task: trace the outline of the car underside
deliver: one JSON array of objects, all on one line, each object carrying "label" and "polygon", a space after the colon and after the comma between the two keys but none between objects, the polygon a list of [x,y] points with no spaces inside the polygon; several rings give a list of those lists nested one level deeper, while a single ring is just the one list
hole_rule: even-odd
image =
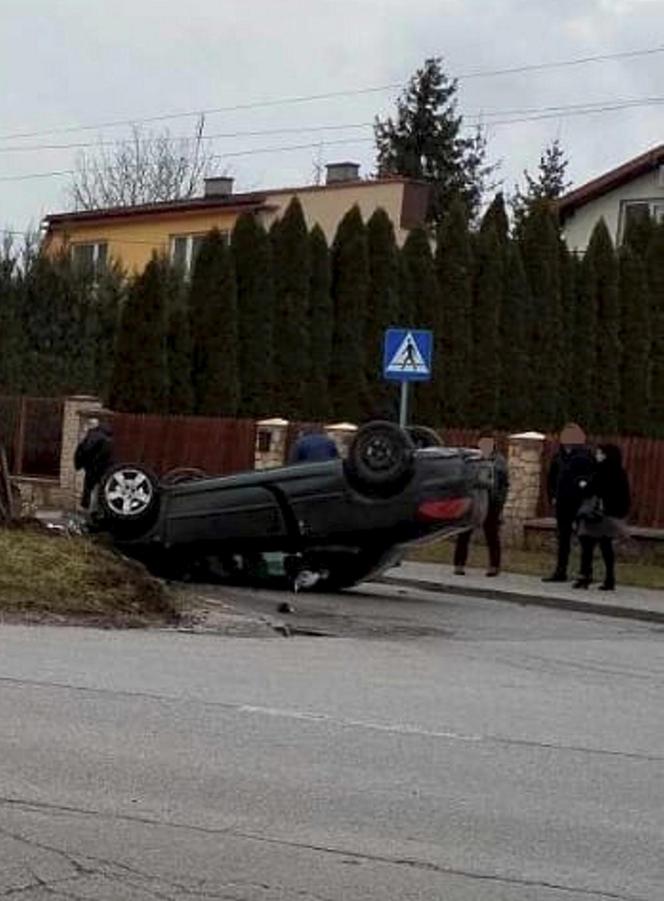
[{"label": "car underside", "polygon": [[244,581],[277,576],[295,585],[319,584],[331,588],[349,587],[396,561],[408,545],[450,535],[475,527],[483,519],[493,467],[475,451],[436,446],[432,440],[417,448],[410,434],[391,423],[376,422],[359,429],[345,459],[295,465],[229,476],[193,478],[166,485],[141,465],[119,464],[110,469],[100,484],[95,527],[108,532],[121,550],[144,561],[152,570],[174,577],[222,577]]}]

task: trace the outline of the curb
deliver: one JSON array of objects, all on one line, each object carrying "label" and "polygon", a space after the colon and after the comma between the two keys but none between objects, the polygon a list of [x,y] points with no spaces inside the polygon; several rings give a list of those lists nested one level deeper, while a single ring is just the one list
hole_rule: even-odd
[{"label": "curb", "polygon": [[480,598],[516,604],[553,608],[612,617],[664,624],[664,610],[657,610],[617,605],[608,605],[599,601],[595,601],[552,596],[530,595],[512,591],[483,588],[472,588],[452,583],[443,583],[404,577],[383,576],[372,581],[379,583],[429,591],[438,593]]}]

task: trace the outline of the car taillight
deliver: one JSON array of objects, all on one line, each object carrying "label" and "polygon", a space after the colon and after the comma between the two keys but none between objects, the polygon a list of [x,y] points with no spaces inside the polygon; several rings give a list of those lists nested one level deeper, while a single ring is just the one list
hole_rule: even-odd
[{"label": "car taillight", "polygon": [[440,500],[423,502],[418,509],[418,518],[429,521],[448,520],[455,520],[460,518],[466,514],[471,506],[471,499],[467,498],[448,498]]}]

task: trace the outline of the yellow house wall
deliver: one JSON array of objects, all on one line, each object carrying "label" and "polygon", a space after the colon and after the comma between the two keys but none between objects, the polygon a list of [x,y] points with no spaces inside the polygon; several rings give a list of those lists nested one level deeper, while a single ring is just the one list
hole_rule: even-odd
[{"label": "yellow house wall", "polygon": [[169,253],[170,235],[193,233],[204,233],[216,227],[223,231],[230,231],[237,217],[237,213],[220,211],[211,212],[203,210],[190,213],[181,212],[176,215],[128,218],[123,220],[104,220],[97,223],[72,224],[69,229],[55,232],[49,243],[49,249],[56,252],[66,243],[107,242],[109,255],[131,271],[141,271],[149,261],[154,251]]},{"label": "yellow house wall", "polygon": [[403,183],[396,182],[381,184],[352,184],[335,186],[334,190],[291,191],[271,193],[267,194],[267,204],[278,209],[263,213],[263,222],[269,227],[275,219],[281,217],[293,197],[298,195],[309,229],[317,223],[322,228],[329,244],[333,240],[338,224],[348,210],[357,204],[365,221],[379,208],[383,208],[393,222],[398,242],[402,244],[408,233],[400,225],[404,187]]},{"label": "yellow house wall", "polygon": [[647,200],[664,202],[664,184],[658,171],[653,171],[597,198],[581,207],[564,223],[563,234],[568,246],[571,250],[585,251],[595,225],[603,216],[615,245],[621,240],[620,230],[621,226],[620,215],[622,205],[629,201]]},{"label": "yellow house wall", "polygon": [[[108,244],[109,257],[118,261],[129,271],[142,271],[154,251],[169,253],[170,236],[178,234],[204,233],[215,227],[223,231],[231,231],[239,214],[235,211],[203,210],[136,217],[130,215],[123,219],[102,219],[95,223],[71,223],[57,227],[48,238],[48,250],[56,252],[68,243],[104,242]],[[299,196],[308,226],[319,224],[323,230],[329,243],[333,240],[338,224],[348,210],[357,203],[365,222],[377,208],[384,208],[394,224],[398,243],[402,244],[408,232],[400,227],[404,185],[396,182],[384,184],[357,184],[341,185],[331,190],[291,190],[264,195],[266,204],[274,208],[260,213],[262,223],[268,227],[284,213],[293,196]]]}]

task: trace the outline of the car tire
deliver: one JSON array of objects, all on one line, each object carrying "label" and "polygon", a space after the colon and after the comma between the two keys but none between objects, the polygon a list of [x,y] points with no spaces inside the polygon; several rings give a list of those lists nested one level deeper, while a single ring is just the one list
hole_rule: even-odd
[{"label": "car tire", "polygon": [[123,464],[113,465],[104,475],[98,489],[98,514],[113,533],[125,536],[138,535],[145,531],[155,522],[159,509],[160,499],[159,480],[151,470],[140,464]]},{"label": "car tire", "polygon": [[444,443],[440,435],[433,429],[427,426],[415,425],[405,427],[407,432],[411,438],[415,447],[418,449],[433,447],[443,447]]},{"label": "car tire", "polygon": [[345,465],[346,475],[350,484],[361,493],[376,494],[390,494],[399,491],[412,475],[415,447],[410,435],[394,423],[386,421],[376,421],[368,424],[359,429],[351,444]]}]

